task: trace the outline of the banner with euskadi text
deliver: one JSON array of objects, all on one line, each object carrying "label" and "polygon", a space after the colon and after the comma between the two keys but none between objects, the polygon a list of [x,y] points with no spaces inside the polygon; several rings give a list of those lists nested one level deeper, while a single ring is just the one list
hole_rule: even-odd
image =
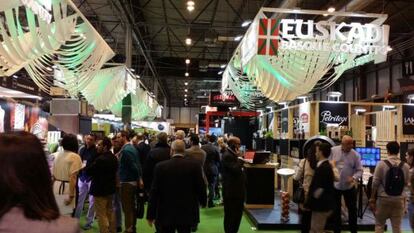
[{"label": "banner with euskadi text", "polygon": [[331,124],[335,124],[339,126],[348,126],[349,116],[348,117],[349,114],[348,103],[323,102],[319,102],[319,117],[320,127],[325,124],[326,125]]},{"label": "banner with euskadi text", "polygon": [[414,135],[414,105],[403,105],[402,108],[402,116],[403,134],[408,135]]}]

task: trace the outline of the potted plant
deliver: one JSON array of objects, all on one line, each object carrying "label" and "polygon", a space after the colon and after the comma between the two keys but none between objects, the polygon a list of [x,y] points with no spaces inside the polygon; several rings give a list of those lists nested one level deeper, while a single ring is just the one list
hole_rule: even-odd
[{"label": "potted plant", "polygon": [[273,145],[273,133],[272,131],[268,131],[264,134],[265,138],[265,149],[268,151],[272,151]]}]

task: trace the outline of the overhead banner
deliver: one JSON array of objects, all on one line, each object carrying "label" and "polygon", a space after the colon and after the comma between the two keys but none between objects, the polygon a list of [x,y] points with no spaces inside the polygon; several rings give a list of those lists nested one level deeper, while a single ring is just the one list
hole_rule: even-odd
[{"label": "overhead banner", "polygon": [[403,134],[408,135],[414,135],[414,106],[412,105],[404,105],[402,106],[403,130]]},{"label": "overhead banner", "polygon": [[299,129],[303,129],[305,133],[309,133],[310,131],[310,102],[306,102],[299,105],[299,120],[298,118],[299,124]]},{"label": "overhead banner", "polygon": [[[233,54],[223,73],[222,91],[231,90],[236,96],[244,107],[251,109],[264,108],[260,105],[268,101],[281,102],[294,100],[299,96],[325,89],[333,84],[349,69],[371,62],[376,64],[386,61],[388,52],[392,49],[388,46],[390,26],[384,24],[388,16],[384,14],[364,14],[349,12],[331,12],[315,10],[274,8],[265,7],[260,9]],[[328,17],[321,17],[327,14],[334,18],[339,16],[341,21],[328,20]]]},{"label": "overhead banner", "polygon": [[336,124],[340,126],[348,126],[348,116],[349,114],[348,103],[323,102],[319,102],[319,113],[320,129],[323,124],[327,125],[328,124]]},{"label": "overhead banner", "polygon": [[281,129],[282,133],[287,133],[288,131],[289,126],[288,117],[288,109],[285,109],[281,111]]}]

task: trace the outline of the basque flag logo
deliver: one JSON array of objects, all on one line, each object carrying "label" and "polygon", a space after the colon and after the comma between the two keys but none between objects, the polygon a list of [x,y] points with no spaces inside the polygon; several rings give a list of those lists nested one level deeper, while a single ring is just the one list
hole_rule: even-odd
[{"label": "basque flag logo", "polygon": [[279,31],[280,19],[272,19],[262,18],[264,19],[260,19],[259,23],[258,48],[258,52],[256,52],[260,55],[277,55],[278,48],[279,44]]}]

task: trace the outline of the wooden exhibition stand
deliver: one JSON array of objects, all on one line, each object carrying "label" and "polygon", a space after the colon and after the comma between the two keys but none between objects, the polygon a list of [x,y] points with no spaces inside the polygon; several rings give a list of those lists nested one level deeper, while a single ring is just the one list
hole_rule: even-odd
[{"label": "wooden exhibition stand", "polygon": [[[294,129],[295,115],[297,119],[299,109],[305,104],[308,105],[308,130],[304,133],[304,138],[300,140],[305,140],[313,136],[320,134],[320,115],[319,103],[343,103],[348,104],[348,130],[351,131],[357,147],[377,147],[381,148],[381,156],[383,159],[386,155],[386,151],[385,147],[388,142],[393,141],[397,141],[402,144],[407,143],[414,142],[414,135],[403,135],[403,114],[402,110],[404,103],[384,103],[358,102],[310,101],[298,105],[290,106],[286,108],[272,111],[273,115],[273,126],[268,129],[273,131],[273,138],[281,144],[282,141],[289,141],[287,148],[272,151],[277,154],[278,160],[281,164],[280,168],[295,168],[299,160],[299,156],[292,156],[291,146],[293,141],[299,140],[294,137]],[[281,126],[281,112],[287,110],[287,132],[282,133]],[[280,177],[276,176],[275,181],[275,187],[281,189]],[[288,189],[291,194],[293,188],[292,179],[289,179]],[[386,105],[391,105],[395,108],[388,110],[382,110]],[[356,113],[356,109],[365,109],[365,112]],[[367,128],[371,128],[371,133],[367,136]],[[268,113],[264,113],[259,117],[265,117]],[[342,135],[338,135],[338,141]],[[367,141],[371,142],[367,145]]]}]

